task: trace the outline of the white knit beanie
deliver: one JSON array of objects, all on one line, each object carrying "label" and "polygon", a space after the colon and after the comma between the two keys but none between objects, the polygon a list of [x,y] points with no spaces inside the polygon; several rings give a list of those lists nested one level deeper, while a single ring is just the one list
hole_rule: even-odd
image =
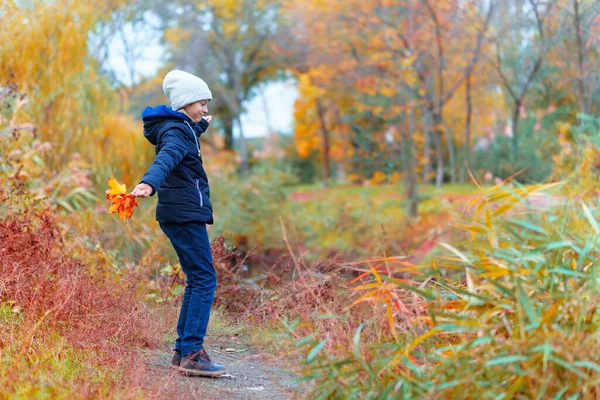
[{"label": "white knit beanie", "polygon": [[163,83],[163,90],[171,104],[171,108],[176,111],[188,105],[201,100],[208,100],[212,99],[212,94],[207,84],[201,79],[189,73],[179,70],[171,70],[165,77]]}]

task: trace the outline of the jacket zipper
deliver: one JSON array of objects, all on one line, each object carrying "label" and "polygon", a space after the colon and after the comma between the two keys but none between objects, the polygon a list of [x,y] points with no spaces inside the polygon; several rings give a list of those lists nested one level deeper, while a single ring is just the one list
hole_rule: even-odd
[{"label": "jacket zipper", "polygon": [[203,200],[201,191],[199,185],[199,180],[196,180],[196,184],[199,196],[200,202],[200,207],[203,207]]},{"label": "jacket zipper", "polygon": [[197,152],[198,150],[198,154],[200,157],[200,150],[199,143],[194,130],[191,126],[187,121],[184,121],[186,124],[190,129],[195,140],[196,146]]},{"label": "jacket zipper", "polygon": [[[199,157],[200,155],[200,150],[198,140],[195,134],[194,130],[191,126],[187,121],[184,121],[191,131],[196,143],[196,147],[198,152]],[[200,201],[200,207],[203,207],[203,200],[202,195],[199,184],[199,180],[196,180],[196,186],[197,188]]]}]

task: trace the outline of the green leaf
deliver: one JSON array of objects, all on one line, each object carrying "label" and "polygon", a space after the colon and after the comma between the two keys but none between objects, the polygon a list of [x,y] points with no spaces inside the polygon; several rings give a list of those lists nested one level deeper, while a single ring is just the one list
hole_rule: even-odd
[{"label": "green leaf", "polygon": [[591,369],[595,371],[600,373],[600,365],[594,362],[590,361],[577,361],[573,363],[574,365],[579,366],[585,368]]},{"label": "green leaf", "polygon": [[492,366],[506,364],[510,364],[522,361],[526,361],[529,360],[529,357],[521,355],[512,355],[514,356],[509,356],[499,357],[486,362],[485,366]]},{"label": "green leaf", "polygon": [[362,322],[355,333],[353,340],[354,348],[354,353],[356,358],[359,359],[361,358],[360,353],[360,338],[362,330],[365,326],[365,322]]},{"label": "green leaf", "polygon": [[583,379],[587,376],[572,365],[561,359],[560,358],[553,355],[549,355],[549,359],[555,363],[570,371],[574,374]]},{"label": "green leaf", "polygon": [[492,342],[493,340],[493,338],[488,336],[484,336],[474,340],[470,345],[469,347],[472,348],[474,348],[478,346],[488,344]]},{"label": "green leaf", "polygon": [[523,228],[539,233],[543,235],[548,235],[547,231],[540,227],[536,225],[534,225],[526,221],[518,220],[510,220],[509,222],[513,224],[517,225]]},{"label": "green leaf", "polygon": [[173,296],[177,296],[183,292],[184,290],[184,286],[180,284],[175,284],[171,289],[171,293]]},{"label": "green leaf", "polygon": [[554,400],[561,400],[563,395],[570,387],[570,385],[565,386],[560,392],[558,392],[554,398]]},{"label": "green leaf", "polygon": [[559,241],[561,242],[556,242],[548,244],[544,246],[544,249],[549,250],[553,250],[565,247],[567,247],[571,248],[573,245],[574,244],[570,241]]},{"label": "green leaf", "polygon": [[321,350],[325,345],[327,343],[327,339],[325,339],[320,342],[311,350],[307,356],[307,361],[310,362],[314,359],[314,358]]},{"label": "green leaf", "polygon": [[590,224],[594,230],[595,233],[598,234],[600,233],[600,229],[597,222],[591,212],[587,205],[582,201],[581,204],[585,214]]},{"label": "green leaf", "polygon": [[313,332],[300,340],[300,341],[297,342],[296,346],[302,346],[308,344],[313,341],[316,336],[317,336],[317,332]]},{"label": "green leaf", "polygon": [[520,282],[517,282],[517,298],[522,305],[524,309],[533,328],[537,328],[540,324],[540,320],[531,303],[528,297],[524,291]]},{"label": "green leaf", "polygon": [[575,277],[587,277],[587,274],[574,270],[560,267],[560,268],[547,269],[549,273],[553,273],[565,275]]},{"label": "green leaf", "polygon": [[466,255],[461,252],[457,249],[449,244],[443,242],[439,242],[439,245],[449,250],[456,255],[463,261],[466,263],[470,264],[471,262]]}]

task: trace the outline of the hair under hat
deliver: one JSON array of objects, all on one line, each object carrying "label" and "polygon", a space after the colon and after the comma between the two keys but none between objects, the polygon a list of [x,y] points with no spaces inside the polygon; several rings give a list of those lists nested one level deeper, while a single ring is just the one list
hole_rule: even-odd
[{"label": "hair under hat", "polygon": [[165,77],[163,83],[163,91],[170,102],[172,110],[178,110],[192,103],[203,100],[212,100],[212,94],[207,84],[201,79],[189,73],[179,70],[171,70]]}]

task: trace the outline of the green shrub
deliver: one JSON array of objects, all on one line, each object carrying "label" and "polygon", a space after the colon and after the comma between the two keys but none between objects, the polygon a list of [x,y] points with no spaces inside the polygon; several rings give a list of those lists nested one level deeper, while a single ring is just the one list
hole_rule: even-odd
[{"label": "green shrub", "polygon": [[511,177],[519,172],[517,179],[522,183],[536,183],[545,182],[549,179],[554,167],[554,155],[558,153],[560,149],[557,139],[556,130],[558,124],[568,118],[567,111],[563,108],[559,108],[539,120],[532,117],[524,119],[519,122],[519,132],[518,151],[515,156],[513,138],[497,133],[488,147],[484,149],[477,149],[471,152],[467,160],[470,169],[482,177],[489,171],[495,176],[503,180]]},{"label": "green shrub", "polygon": [[211,180],[211,198],[215,211],[215,223],[213,232],[211,236],[234,234],[234,244],[244,247],[256,245],[273,246],[281,243],[280,217],[283,211],[287,196],[284,190],[286,186],[295,182],[295,178],[289,171],[273,168],[267,163],[255,165],[247,176],[242,176],[231,172],[225,173]]},{"label": "green shrub", "polygon": [[578,125],[572,126],[567,123],[562,124],[561,129],[561,151],[553,157],[555,162],[554,171],[554,175],[558,178],[571,180],[574,194],[585,197],[589,195],[596,198],[598,183],[600,183],[600,119],[587,115],[580,115]]},{"label": "green shrub", "polygon": [[494,176],[503,180],[509,178],[515,174],[519,173],[518,178],[521,183],[537,183],[547,181],[553,169],[553,158],[555,143],[546,143],[542,146],[539,141],[553,141],[544,137],[541,133],[520,139],[518,157],[513,158],[513,143],[511,137],[501,136],[496,136],[488,149],[473,151],[470,155],[468,162],[470,168],[482,178],[488,170]]}]

